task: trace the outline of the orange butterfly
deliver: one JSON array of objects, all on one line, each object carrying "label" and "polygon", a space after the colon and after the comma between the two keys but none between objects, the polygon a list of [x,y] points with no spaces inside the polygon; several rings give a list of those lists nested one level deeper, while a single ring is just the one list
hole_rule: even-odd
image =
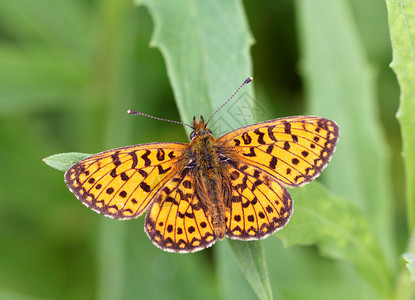
[{"label": "orange butterfly", "polygon": [[[232,239],[247,240],[258,240],[268,236],[284,226],[291,216],[293,201],[285,186],[296,187],[309,182],[319,175],[329,161],[334,151],[339,132],[337,124],[329,119],[310,116],[297,116],[272,120],[243,127],[215,139],[202,118],[193,120],[193,126],[183,124],[195,130],[190,134],[191,144],[171,143],[153,143],[124,147],[99,153],[78,162],[65,172],[65,180],[70,190],[88,207],[106,216],[118,219],[131,219],[139,216],[148,209],[145,222],[145,230],[154,244],[165,251],[180,252],[194,252],[210,246],[226,236]],[[248,78],[237,91],[253,79]],[[130,110],[129,114],[143,114]]]}]

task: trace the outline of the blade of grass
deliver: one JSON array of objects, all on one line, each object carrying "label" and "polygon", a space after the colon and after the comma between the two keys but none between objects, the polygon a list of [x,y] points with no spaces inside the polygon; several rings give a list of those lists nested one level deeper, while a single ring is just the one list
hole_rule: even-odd
[{"label": "blade of grass", "polygon": [[[99,30],[96,41],[99,46],[96,61],[96,79],[100,86],[97,92],[97,99],[102,100],[108,113],[102,123],[102,128],[106,128],[106,135],[104,139],[107,149],[112,148],[116,145],[122,145],[127,143],[131,128],[128,128],[126,115],[120,112],[130,105],[130,97],[119,96],[131,91],[132,85],[125,87],[120,83],[129,81],[128,72],[119,72],[125,68],[123,57],[130,41],[119,39],[123,35],[122,30],[127,20],[126,14],[132,7],[128,1],[117,1],[105,0],[98,3],[97,11],[99,16],[97,30]],[[115,222],[109,219],[101,218],[100,223],[96,249],[97,255],[98,276],[97,285],[97,294],[99,299],[114,299],[133,298],[137,295],[128,295],[127,284],[127,268],[128,260],[126,248],[130,240],[126,232],[128,224],[124,222]],[[99,109],[94,113],[99,114]]]},{"label": "blade of grass", "polygon": [[247,300],[259,298],[259,295],[256,296],[254,291],[247,281],[248,277],[242,273],[237,259],[232,259],[233,252],[231,247],[231,243],[225,242],[218,242],[214,248],[216,260],[215,265],[216,269],[217,283],[218,284],[222,299],[230,299]]},{"label": "blade of grass", "polygon": [[248,242],[233,240],[229,240],[229,244],[244,274],[248,281],[254,289],[256,293],[260,299],[272,299],[272,292],[270,283],[268,277],[269,276],[265,262],[264,252],[261,241],[252,241]]},{"label": "blade of grass", "polygon": [[388,11],[388,16],[393,53],[393,59],[391,66],[397,76],[401,91],[399,110],[397,116],[400,123],[402,132],[403,150],[404,165],[406,174],[406,189],[408,228],[411,233],[415,230],[415,131],[415,118],[414,114],[415,108],[415,30],[415,2],[402,0],[386,0]]}]

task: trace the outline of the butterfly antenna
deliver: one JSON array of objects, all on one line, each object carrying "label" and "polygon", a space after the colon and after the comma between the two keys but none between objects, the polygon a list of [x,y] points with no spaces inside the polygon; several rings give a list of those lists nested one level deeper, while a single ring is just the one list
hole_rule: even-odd
[{"label": "butterfly antenna", "polygon": [[206,123],[206,127],[207,125],[214,115],[226,105],[240,90],[242,88],[253,80],[253,77],[248,77],[234,93],[231,97],[216,110],[211,116]]},{"label": "butterfly antenna", "polygon": [[165,119],[156,117],[140,112],[139,112],[132,110],[128,110],[127,113],[133,115],[140,115],[148,117],[154,119],[167,122],[175,123],[187,126],[192,129],[194,130],[195,129],[191,126],[185,123],[177,121]]}]

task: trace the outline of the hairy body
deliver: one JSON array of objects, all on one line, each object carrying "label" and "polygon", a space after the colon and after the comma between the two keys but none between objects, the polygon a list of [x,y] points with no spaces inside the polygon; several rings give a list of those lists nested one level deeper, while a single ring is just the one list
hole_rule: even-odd
[{"label": "hairy body", "polygon": [[203,117],[199,121],[193,120],[193,124],[195,129],[195,134],[190,146],[185,153],[185,157],[188,162],[186,167],[190,169],[190,173],[195,182],[195,191],[208,217],[210,217],[215,235],[220,239],[225,238],[225,209],[229,208],[230,188],[229,174],[226,166],[223,162],[226,158],[223,154],[227,151],[217,143],[210,130],[205,128]]}]

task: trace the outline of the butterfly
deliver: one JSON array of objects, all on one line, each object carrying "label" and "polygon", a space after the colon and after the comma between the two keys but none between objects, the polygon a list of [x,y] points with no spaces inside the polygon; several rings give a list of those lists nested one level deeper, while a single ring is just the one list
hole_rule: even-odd
[{"label": "butterfly", "polygon": [[[225,134],[215,140],[207,124],[201,115],[199,120],[193,119],[193,126],[183,124],[192,128],[189,144],[177,143],[151,143],[124,147],[95,154],[78,162],[66,171],[65,180],[68,187],[82,203],[98,213],[117,219],[134,219],[148,211],[145,218],[145,231],[154,244],[165,251],[185,253],[198,251],[214,244],[217,239],[259,240],[264,238],[287,225],[293,210],[293,201],[286,187],[298,187],[311,181],[319,175],[332,157],[339,135],[338,124],[328,119],[311,116],[293,116],[267,121],[243,127]],[[253,79],[249,77],[235,93],[246,84]],[[128,111],[132,114],[143,114],[133,111]]]}]

